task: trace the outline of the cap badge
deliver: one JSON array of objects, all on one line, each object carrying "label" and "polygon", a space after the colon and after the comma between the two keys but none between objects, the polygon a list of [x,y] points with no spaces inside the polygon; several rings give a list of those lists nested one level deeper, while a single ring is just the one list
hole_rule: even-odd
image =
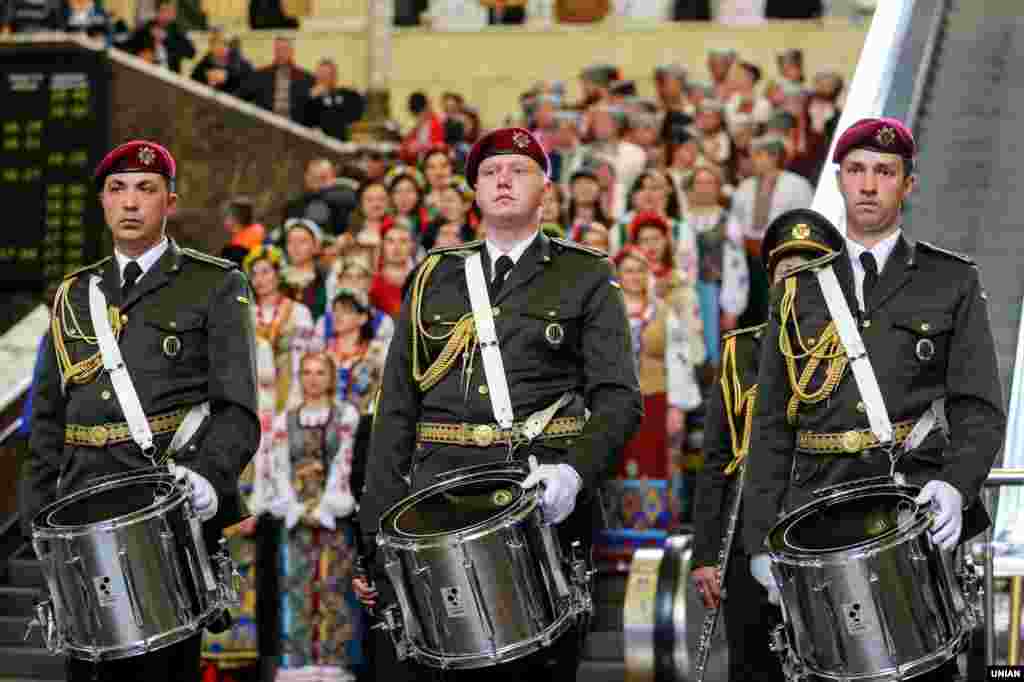
[{"label": "cap badge", "polygon": [[531,144],[527,135],[521,132],[515,132],[512,137],[513,144],[520,149],[526,149]]},{"label": "cap badge", "polygon": [[891,127],[886,126],[879,130],[876,136],[876,141],[883,147],[891,147],[896,141],[896,131]]},{"label": "cap badge", "polygon": [[143,146],[139,151],[137,157],[140,163],[145,166],[150,166],[156,161],[156,154],[152,148]]},{"label": "cap badge", "polygon": [[800,240],[804,240],[810,238],[811,231],[808,225],[803,223],[799,223],[792,228],[792,238]]}]

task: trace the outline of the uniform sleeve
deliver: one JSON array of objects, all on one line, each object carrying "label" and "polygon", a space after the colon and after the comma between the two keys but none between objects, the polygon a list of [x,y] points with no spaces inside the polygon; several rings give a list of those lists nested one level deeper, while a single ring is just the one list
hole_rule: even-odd
[{"label": "uniform sleeve", "polygon": [[642,402],[623,296],[620,288],[612,283],[611,263],[604,258],[600,263],[600,280],[585,305],[581,340],[585,403],[591,414],[582,434],[575,440],[568,452],[568,462],[581,475],[585,487],[593,489],[615,465],[623,447],[636,431],[643,413]]},{"label": "uniform sleeve", "polygon": [[956,311],[949,349],[946,383],[946,411],[950,435],[950,444],[945,456],[940,478],[955,486],[962,494],[965,506],[976,499],[1005,437],[1006,419],[997,360],[987,307],[977,269],[972,267],[965,288],[965,294]]},{"label": "uniform sleeve", "polygon": [[723,513],[730,480],[723,471],[732,458],[730,432],[726,417],[724,401],[720,384],[715,382],[705,419],[704,466],[697,476],[695,495],[694,520],[695,525],[693,563],[695,567],[716,565],[724,532],[726,520]]},{"label": "uniform sleeve", "polygon": [[28,453],[23,462],[18,482],[18,508],[23,531],[26,536],[31,536],[31,522],[38,511],[56,497],[57,484],[64,458],[65,400],[60,384],[61,380],[54,349],[52,335],[48,331],[37,359],[39,364],[33,389],[33,405]]},{"label": "uniform sleeve", "polygon": [[748,553],[757,554],[764,551],[763,544],[781,509],[788,482],[795,441],[795,432],[786,417],[786,409],[791,393],[785,362],[778,346],[780,328],[777,318],[773,316],[764,332],[758,382],[758,398],[756,402],[744,489],[744,544]]},{"label": "uniform sleeve", "polygon": [[[179,463],[195,470],[209,480],[222,500],[236,501],[239,494],[238,478],[260,445],[260,427],[257,411],[255,344],[250,305],[244,302],[252,299],[245,276],[236,270],[229,273],[218,290],[213,294],[208,315],[208,345],[209,367],[208,390],[211,413],[205,433],[197,441],[193,456],[186,450]],[[230,525],[239,519],[219,519],[222,526]],[[233,505],[223,505],[226,512]]]}]

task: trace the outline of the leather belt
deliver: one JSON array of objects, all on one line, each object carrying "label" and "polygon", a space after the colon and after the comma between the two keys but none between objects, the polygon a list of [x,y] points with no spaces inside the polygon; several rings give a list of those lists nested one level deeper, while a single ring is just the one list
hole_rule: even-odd
[{"label": "leather belt", "polygon": [[[444,423],[421,422],[417,423],[417,441],[425,443],[438,443],[465,446],[487,447],[498,444],[517,444],[528,440],[522,433],[525,422],[514,423],[511,428],[505,429],[495,424]],[[582,416],[553,418],[537,438],[544,439],[568,437],[581,434],[587,419]]]},{"label": "leather belt", "polygon": [[[823,433],[807,431],[798,431],[796,439],[797,449],[804,452],[824,454],[853,454],[879,446],[879,440],[870,429],[857,429],[839,433]],[[902,445],[912,431],[917,420],[909,420],[898,422],[893,424],[894,445]]]},{"label": "leather belt", "polygon": [[[66,424],[65,429],[65,443],[71,445],[98,447],[103,447],[133,440],[127,421],[95,425],[88,425]],[[147,418],[151,430],[154,435],[172,433],[176,431],[191,408],[185,407]]]}]

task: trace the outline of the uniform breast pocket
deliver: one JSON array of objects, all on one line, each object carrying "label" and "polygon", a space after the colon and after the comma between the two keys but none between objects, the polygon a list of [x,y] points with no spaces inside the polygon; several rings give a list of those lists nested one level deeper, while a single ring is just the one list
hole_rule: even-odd
[{"label": "uniform breast pocket", "polygon": [[160,316],[146,320],[147,332],[151,340],[147,345],[153,366],[162,369],[183,367],[201,364],[206,355],[206,321],[201,315],[180,313],[175,315]]},{"label": "uniform breast pocket", "polygon": [[541,354],[575,352],[579,349],[582,322],[581,312],[570,306],[557,304],[528,306],[523,312],[524,320],[524,331],[528,336],[527,345]]},{"label": "uniform breast pocket", "polygon": [[[420,320],[420,332],[431,350],[432,357],[441,352],[451,337],[456,327],[468,311],[467,310],[441,306],[437,306],[425,309],[422,313]],[[470,318],[467,323],[473,324]]]},{"label": "uniform breast pocket", "polygon": [[897,349],[904,361],[901,365],[911,367],[915,374],[945,371],[950,340],[953,329],[953,317],[948,311],[930,311],[924,310],[902,315],[894,315],[892,323],[897,339]]}]

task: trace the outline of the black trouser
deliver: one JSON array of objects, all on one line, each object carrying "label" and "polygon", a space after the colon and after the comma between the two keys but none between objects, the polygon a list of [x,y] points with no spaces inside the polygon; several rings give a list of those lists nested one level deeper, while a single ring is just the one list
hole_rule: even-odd
[{"label": "black trouser", "polygon": [[726,598],[724,602],[724,614],[729,655],[728,682],[768,682],[785,680],[778,655],[769,648],[771,630],[781,621],[781,609],[769,602],[767,590],[759,584],[750,571],[750,556],[737,550],[730,557],[726,582]]},{"label": "black trouser", "polygon": [[198,682],[200,678],[200,651],[202,638],[200,634],[150,653],[117,660],[94,663],[68,657],[66,665],[67,682]]}]

